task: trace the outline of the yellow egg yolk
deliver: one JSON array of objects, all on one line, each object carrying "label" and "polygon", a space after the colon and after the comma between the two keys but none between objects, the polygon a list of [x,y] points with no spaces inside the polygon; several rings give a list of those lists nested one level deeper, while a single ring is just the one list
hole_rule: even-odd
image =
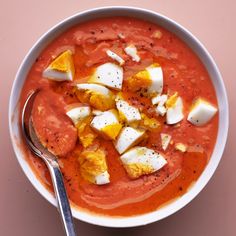
[{"label": "yellow egg yolk", "polygon": [[146,70],[144,70],[139,72],[133,76],[128,78],[127,83],[128,86],[131,91],[136,91],[138,90],[147,88],[151,86],[152,82],[150,78],[149,72]]},{"label": "yellow egg yolk", "polygon": [[76,91],[76,94],[81,103],[88,103],[93,107],[96,109],[103,111],[105,111],[111,109],[115,107],[115,103],[114,96],[112,93],[108,96],[91,91]]},{"label": "yellow egg yolk", "polygon": [[178,93],[176,92],[171,96],[169,97],[165,104],[167,108],[170,108],[174,106],[176,102],[178,97]]},{"label": "yellow egg yolk", "polygon": [[140,122],[140,126],[149,130],[156,130],[156,131],[161,129],[161,125],[159,121],[158,120],[154,118],[150,118],[143,113],[141,115],[142,120]]},{"label": "yellow egg yolk", "polygon": [[135,179],[143,175],[152,173],[153,171],[153,170],[152,166],[140,163],[130,163],[132,164],[128,164],[124,166],[130,178]]},{"label": "yellow egg yolk", "polygon": [[94,140],[96,139],[97,135],[92,129],[90,126],[91,119],[90,117],[81,122],[76,125],[78,133],[78,137],[81,143],[85,148],[88,147],[93,144]]},{"label": "yellow egg yolk", "polygon": [[114,124],[108,125],[101,129],[101,131],[107,135],[110,139],[115,140],[115,139],[118,135],[122,127],[122,125],[118,123],[116,124]]},{"label": "yellow egg yolk", "polygon": [[105,151],[104,151],[100,149],[92,151],[88,150],[85,150],[79,154],[78,160],[80,165],[80,172],[82,177],[86,180],[92,183],[95,183],[95,177],[104,172],[107,171],[106,156]]},{"label": "yellow egg yolk", "polygon": [[49,66],[51,69],[62,72],[72,72],[73,76],[74,74],[74,65],[72,55],[72,53],[69,49],[61,54],[55,59],[52,62]]}]

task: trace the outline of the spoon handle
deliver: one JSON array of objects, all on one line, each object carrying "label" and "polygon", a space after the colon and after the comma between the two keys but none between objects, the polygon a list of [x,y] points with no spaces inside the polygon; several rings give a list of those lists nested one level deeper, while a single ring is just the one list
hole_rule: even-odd
[{"label": "spoon handle", "polygon": [[59,213],[60,213],[62,222],[64,226],[65,234],[67,236],[76,236],[73,220],[70,207],[65,188],[62,175],[58,164],[56,160],[48,160],[46,161],[50,172],[52,181],[53,182],[54,190],[57,201]]}]

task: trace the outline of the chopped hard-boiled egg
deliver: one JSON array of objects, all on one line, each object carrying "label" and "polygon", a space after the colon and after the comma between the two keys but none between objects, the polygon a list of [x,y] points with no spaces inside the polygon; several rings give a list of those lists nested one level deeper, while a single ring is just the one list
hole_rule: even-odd
[{"label": "chopped hard-boiled egg", "polygon": [[132,59],[134,61],[139,62],[140,60],[140,58],[138,54],[137,53],[137,48],[132,44],[128,46],[123,50],[127,53],[125,54],[129,55]]},{"label": "chopped hard-boiled egg", "polygon": [[151,99],[153,105],[154,105],[158,104],[161,100],[161,95],[159,94],[155,96]]},{"label": "chopped hard-boiled egg", "polygon": [[53,80],[58,81],[72,81],[74,76],[75,71],[72,56],[72,52],[69,50],[67,50],[54,59],[50,64],[43,72],[43,77]]},{"label": "chopped hard-boiled egg", "polygon": [[96,68],[94,73],[90,78],[88,81],[90,83],[100,84],[116,90],[120,90],[122,89],[123,77],[123,68],[116,64],[112,63],[109,62],[101,65]]},{"label": "chopped hard-boiled egg", "polygon": [[204,125],[211,120],[216,113],[217,112],[217,108],[212,105],[208,102],[204,100],[199,98],[196,101],[193,105],[191,110],[188,116],[187,120],[191,123],[197,126],[201,126]]},{"label": "chopped hard-boiled egg", "polygon": [[162,95],[158,95],[152,98],[152,104],[154,105],[158,104],[159,106],[163,106],[166,102],[168,97],[166,96],[168,95],[164,94]]},{"label": "chopped hard-boiled egg", "polygon": [[84,106],[78,105],[79,106],[74,106],[74,107],[70,109],[66,112],[67,116],[69,116],[75,125],[91,114],[91,110],[89,106],[85,106],[84,104]]},{"label": "chopped hard-boiled egg", "polygon": [[159,64],[155,63],[145,69],[148,71],[150,78],[152,82],[151,86],[148,88],[148,92],[152,94],[154,94],[158,93],[158,94],[162,93],[163,87],[163,74],[162,69]]},{"label": "chopped hard-boiled egg", "polygon": [[133,146],[139,143],[142,139],[144,137],[145,131],[137,129],[130,127],[124,127],[121,131],[117,139],[114,144],[117,151],[121,154]]},{"label": "chopped hard-boiled egg", "polygon": [[96,140],[97,134],[92,129],[90,126],[91,121],[92,117],[88,116],[90,117],[88,117],[84,119],[76,125],[78,133],[78,137],[81,143],[85,148],[91,146],[94,142],[95,138]]},{"label": "chopped hard-boiled egg", "polygon": [[122,65],[126,62],[122,59],[124,58],[122,58],[118,55],[110,50],[107,50],[106,52],[108,56],[112,58],[112,59],[116,61],[121,65]]},{"label": "chopped hard-boiled egg", "polygon": [[78,159],[80,166],[80,172],[83,178],[91,183],[98,184],[96,185],[101,185],[106,184],[110,182],[109,178],[110,178],[106,161],[106,152],[100,149],[90,151],[92,150],[85,150],[80,154]]},{"label": "chopped hard-boiled egg", "polygon": [[156,130],[156,131],[160,129],[161,127],[161,126],[160,122],[156,119],[152,117],[153,118],[150,118],[146,115],[143,113],[141,115],[142,120],[140,121],[139,126],[143,128],[151,131]]},{"label": "chopped hard-boiled egg", "polygon": [[81,102],[88,103],[95,108],[99,110],[104,111],[109,109],[114,108],[115,104],[114,95],[110,90],[105,87],[101,85],[95,84],[89,84],[85,83],[83,84],[78,84],[76,85],[77,89],[77,96]]},{"label": "chopped hard-boiled egg", "polygon": [[128,78],[127,81],[128,88],[132,91],[137,91],[141,89],[146,89],[151,86],[152,82],[150,78],[149,73],[145,70],[143,70]]},{"label": "chopped hard-boiled egg", "polygon": [[163,73],[161,68],[159,64],[155,63],[144,69],[146,70],[141,71],[129,78],[128,78],[127,82],[130,89],[136,91],[140,89],[140,88],[147,89],[147,93],[152,96],[154,96],[158,94],[161,94],[163,89]]},{"label": "chopped hard-boiled egg", "polygon": [[104,172],[100,174],[95,177],[95,182],[97,185],[101,185],[106,184],[110,182],[109,177],[110,179],[110,176],[108,172],[109,171],[104,171]]},{"label": "chopped hard-boiled egg", "polygon": [[77,84],[77,89],[82,90],[88,90],[88,91],[101,94],[105,96],[109,96],[111,94],[110,90],[105,87],[101,85],[93,84],[89,84],[83,83],[85,84]]},{"label": "chopped hard-boiled egg", "polygon": [[119,112],[119,115],[121,120],[126,122],[129,123],[135,122],[141,120],[141,116],[139,111],[138,108],[135,107],[131,105],[122,98],[122,95],[117,95],[116,99],[116,106]]},{"label": "chopped hard-boiled egg", "polygon": [[159,115],[164,116],[166,114],[167,108],[166,110],[165,106],[157,106],[156,109],[156,111]]},{"label": "chopped hard-boiled egg", "polygon": [[143,175],[151,174],[152,173],[160,169],[165,165],[167,164],[167,162],[164,157],[160,154],[151,149],[144,147],[135,147],[125,153],[120,157],[123,164],[130,178],[135,179]]},{"label": "chopped hard-boiled egg", "polygon": [[156,111],[159,115],[164,116],[166,114],[166,110],[167,111],[165,106],[164,106],[167,100],[167,95],[163,94],[165,95],[158,95],[152,98],[152,104],[155,105],[157,104]]},{"label": "chopped hard-boiled egg", "polygon": [[167,109],[166,116],[166,120],[167,124],[175,124],[179,122],[184,118],[183,111],[183,103],[181,97],[177,97],[173,103],[172,102],[168,104],[167,105],[168,100],[167,99],[166,106],[168,107]]},{"label": "chopped hard-boiled egg", "polygon": [[176,143],[175,145],[175,149],[181,152],[186,152],[187,150],[187,146],[182,143]]},{"label": "chopped hard-boiled egg", "polygon": [[167,148],[171,140],[171,135],[164,133],[159,134],[161,135],[161,139],[162,149],[165,151]]},{"label": "chopped hard-boiled egg", "polygon": [[116,110],[115,109],[111,109],[113,110],[106,111],[99,115],[94,117],[91,123],[91,127],[94,128],[97,132],[102,134],[103,136],[113,140],[115,140],[115,139],[119,133],[122,127],[122,126],[119,122],[118,114]]}]

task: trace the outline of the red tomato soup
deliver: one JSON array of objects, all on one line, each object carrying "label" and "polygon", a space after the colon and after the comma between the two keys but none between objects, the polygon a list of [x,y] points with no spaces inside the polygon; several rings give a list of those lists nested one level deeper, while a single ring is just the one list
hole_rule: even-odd
[{"label": "red tomato soup", "polygon": [[[21,94],[21,108],[32,90],[41,89],[35,101],[32,113],[34,126],[37,134],[44,146],[57,155],[69,198],[77,207],[96,213],[115,216],[126,216],[142,214],[156,210],[163,204],[182,196],[199,177],[206,166],[214,148],[218,129],[217,101],[215,92],[208,74],[200,60],[187,45],[176,36],[165,29],[152,23],[132,18],[116,17],[90,21],[74,27],[65,32],[48,45],[35,61],[28,75]],[[26,149],[28,161],[39,178],[53,192],[49,173],[44,163]],[[74,109],[75,113],[68,114]],[[81,84],[87,88],[82,88]]]}]

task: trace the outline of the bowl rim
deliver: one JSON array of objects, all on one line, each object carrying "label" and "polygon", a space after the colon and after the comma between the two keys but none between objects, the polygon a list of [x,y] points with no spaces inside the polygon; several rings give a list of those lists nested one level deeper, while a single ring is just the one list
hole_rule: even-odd
[{"label": "bowl rim", "polygon": [[[167,217],[173,214],[185,206],[193,200],[206,185],[214,173],[222,157],[227,138],[229,122],[228,100],[225,87],[219,70],[215,62],[212,57],[200,41],[189,31],[173,20],[159,13],[149,10],[137,7],[127,6],[107,6],[103,7],[94,8],[80,12],[66,18],[51,28],[38,39],[25,56],[16,74],[13,84],[10,96],[9,108],[9,112],[8,116],[9,120],[9,127],[11,140],[16,157],[23,171],[36,190],[48,201],[55,206],[57,205],[54,196],[46,188],[36,176],[25,159],[15,139],[15,126],[13,116],[18,102],[14,99],[17,88],[25,69],[30,68],[29,64],[30,58],[37,49],[39,45],[43,43],[54,31],[57,31],[55,38],[59,35],[60,28],[65,28],[61,31],[63,32],[77,23],[72,23],[78,18],[80,18],[95,14],[107,12],[122,12],[137,14],[136,18],[142,18],[137,16],[140,15],[148,15],[153,18],[160,19],[167,24],[172,25],[173,29],[171,31],[179,37],[186,43],[195,45],[197,50],[201,52],[212,69],[212,73],[214,74],[219,87],[221,96],[219,101],[219,95],[217,95],[218,105],[220,101],[223,109],[219,111],[219,125],[216,143],[211,158],[202,174],[191,189],[180,198],[176,199],[172,202],[152,212],[137,216],[119,217],[108,216],[95,214],[72,206],[72,214],[75,218],[85,222],[97,225],[109,227],[131,227],[144,225],[158,221]],[[175,32],[175,30],[189,38],[189,43],[188,43]],[[204,65],[203,60],[195,50],[195,53],[201,60]],[[71,26],[65,26],[65,24],[71,24]],[[93,17],[97,19],[102,17]],[[51,42],[48,42],[44,45],[47,45]],[[211,161],[214,155],[214,161]]]}]

